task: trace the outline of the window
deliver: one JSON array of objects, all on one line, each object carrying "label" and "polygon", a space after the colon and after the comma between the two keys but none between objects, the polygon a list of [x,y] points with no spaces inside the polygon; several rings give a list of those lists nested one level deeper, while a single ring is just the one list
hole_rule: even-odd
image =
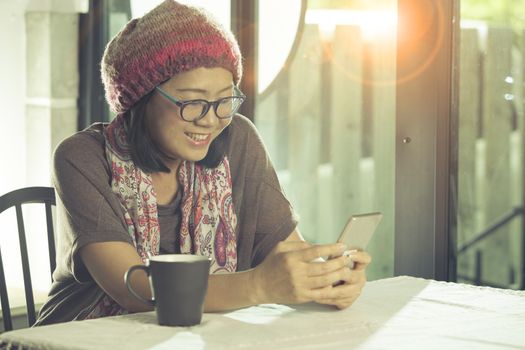
[{"label": "window", "polygon": [[495,2],[466,0],[461,2],[461,24],[459,54],[459,112],[457,228],[457,280],[468,283],[525,289],[524,272],[525,237],[523,224],[524,166],[523,150],[525,99],[524,91],[525,27],[523,21],[525,10],[519,2],[508,0]]},{"label": "window", "polygon": [[[289,59],[272,82],[266,80],[273,70],[264,65],[277,57],[286,57],[289,49],[287,45],[281,45],[277,28],[295,28],[291,25],[286,26],[289,16],[267,16],[272,5],[264,1],[259,1],[259,92],[257,99],[255,121],[276,167],[283,188],[300,217],[299,229],[307,240],[319,243],[334,242],[351,214],[375,211],[383,211],[384,217],[369,247],[375,261],[367,272],[370,279],[393,276],[394,210],[395,112],[396,40],[397,2],[393,0],[355,5],[326,1],[313,1],[303,2],[306,6]],[[294,19],[301,13],[296,5]],[[269,48],[268,42],[277,43]],[[274,32],[264,29],[274,27]]]}]

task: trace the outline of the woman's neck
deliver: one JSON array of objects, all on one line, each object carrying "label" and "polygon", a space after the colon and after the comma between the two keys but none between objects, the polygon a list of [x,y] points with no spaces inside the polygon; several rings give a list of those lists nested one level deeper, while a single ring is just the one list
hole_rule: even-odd
[{"label": "woman's neck", "polygon": [[170,169],[170,173],[162,172],[156,172],[151,174],[153,182],[153,186],[157,195],[157,204],[162,205],[167,205],[171,203],[174,199],[177,193],[179,188],[178,177],[178,168],[182,162],[179,160],[174,160],[172,161],[165,161],[165,165]]}]

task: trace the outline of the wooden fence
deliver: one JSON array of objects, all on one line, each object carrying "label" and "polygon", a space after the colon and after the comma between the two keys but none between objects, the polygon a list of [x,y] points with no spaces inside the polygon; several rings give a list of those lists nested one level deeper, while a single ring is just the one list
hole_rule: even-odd
[{"label": "wooden fence", "polygon": [[355,212],[382,211],[384,216],[369,249],[375,257],[369,274],[371,278],[393,275],[395,120],[395,42],[365,42],[358,27],[350,26],[337,26],[331,42],[323,41],[317,25],[305,25],[303,38],[291,64],[279,78],[271,92],[257,103],[257,125],[263,137],[277,169],[283,188],[300,216],[300,229],[307,240],[322,243],[335,241],[349,216]]},{"label": "wooden fence", "polygon": [[[385,216],[368,249],[375,258],[368,274],[371,279],[393,275],[394,238],[396,67],[396,47],[394,41],[365,41],[358,26],[337,26],[331,41],[323,40],[317,25],[306,25],[301,42],[293,60],[266,94],[257,103],[257,124],[275,164],[284,190],[300,216],[300,230],[308,240],[316,242],[334,242],[350,213],[381,211]],[[522,204],[523,164],[523,54],[519,52],[512,31],[506,28],[487,28],[487,30],[462,29],[460,51],[460,104],[458,198],[458,248],[468,243],[480,232],[514,207]],[[482,253],[483,280],[489,283],[507,285],[518,281],[522,254],[521,219],[517,218],[489,238],[458,256],[458,275],[472,280],[476,273],[476,250]]]},{"label": "wooden fence", "polygon": [[[523,72],[523,52],[520,48],[519,39],[510,28],[498,27],[466,28],[461,30],[460,61],[459,147],[458,224],[458,246],[461,247],[471,241],[488,227],[496,223],[514,208],[522,206],[524,154],[523,149],[524,117]],[[521,283],[523,247],[522,217],[517,217],[458,257],[458,276],[465,281],[480,279],[483,284],[518,287]]]}]

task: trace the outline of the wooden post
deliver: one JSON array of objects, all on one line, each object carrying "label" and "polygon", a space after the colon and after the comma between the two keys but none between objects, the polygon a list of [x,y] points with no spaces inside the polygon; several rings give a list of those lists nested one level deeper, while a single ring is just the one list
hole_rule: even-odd
[{"label": "wooden post", "polygon": [[[511,199],[510,197],[512,207],[518,207],[522,205],[523,179],[522,158],[523,160],[523,147],[522,130],[523,124],[520,120],[524,119],[517,105],[521,100],[519,90],[514,86],[517,78],[522,75],[517,73],[516,68],[521,68],[521,60],[517,61],[513,60],[513,75],[514,81],[513,86],[508,87],[512,89],[513,100],[508,102],[512,104],[512,112],[516,118],[517,128],[511,132],[510,143],[510,174]],[[509,250],[508,254],[509,258],[509,275],[508,284],[510,288],[519,288],[521,278],[517,274],[520,270],[522,249],[521,242],[523,220],[522,216],[518,216],[509,223],[509,231],[508,242]]]},{"label": "wooden post", "polygon": [[[480,119],[480,50],[478,42],[478,29],[469,28],[461,30],[460,60],[459,103],[459,139],[458,162],[458,238],[457,242],[458,248],[470,240],[477,234],[476,219],[477,210],[476,205],[475,177],[476,171],[476,142],[478,134]],[[475,270],[475,251],[467,251],[458,257],[457,274],[464,276],[474,276]]]},{"label": "wooden post", "polygon": [[361,33],[359,27],[347,26],[337,26],[334,34],[331,64],[332,85],[331,108],[330,157],[333,169],[333,179],[332,202],[334,206],[333,217],[334,227],[339,233],[351,214],[359,213],[361,197],[359,199],[360,183],[360,172],[362,125],[362,84],[363,46]]},{"label": "wooden post", "polygon": [[480,249],[476,249],[475,254],[475,265],[474,284],[478,286],[482,284],[482,253]]},{"label": "wooden post", "polygon": [[[292,181],[291,186],[293,203],[300,217],[300,229],[307,240],[316,241],[324,234],[323,228],[318,226],[319,209],[318,204],[319,197],[318,182],[318,168],[320,161],[321,114],[320,97],[320,73],[322,53],[322,48],[318,25],[305,25],[302,39],[297,51],[296,56],[290,66],[289,77],[290,94],[289,99],[289,136],[288,162]],[[328,210],[324,215],[332,215]]]},{"label": "wooden post", "polygon": [[[513,192],[513,202],[515,206],[525,206],[525,200],[524,196],[525,190],[525,153],[524,149],[525,145],[525,29],[521,34],[521,47],[517,50],[513,51],[513,105],[515,109],[517,120],[516,138],[514,147],[513,162],[515,168],[513,172],[515,188]],[[513,222],[511,238],[511,252],[514,275],[514,280],[513,287],[520,289],[525,289],[525,221],[523,216]]]},{"label": "wooden post", "polygon": [[256,115],[255,122],[257,128],[260,134],[276,168],[279,169],[281,168],[276,164],[277,154],[279,152],[278,145],[277,130],[279,126],[278,124],[277,101],[278,93],[276,89],[262,99],[258,99],[256,103],[255,114]]},{"label": "wooden post", "polygon": [[342,229],[341,226],[336,225],[334,218],[335,207],[333,192],[334,185],[333,168],[330,163],[325,163],[318,166],[318,188],[319,192],[318,209],[318,227],[320,227],[319,233],[316,237],[316,243],[324,244],[325,243],[333,243],[337,240]]},{"label": "wooden post", "polygon": [[374,185],[370,195],[373,199],[373,206],[368,208],[362,208],[366,211],[379,211],[383,212],[383,218],[368,248],[371,255],[376,257],[367,274],[370,279],[394,275],[394,242],[395,220],[395,169],[396,147],[396,42],[393,38],[376,39],[369,44],[370,72],[370,80],[371,106],[371,124],[372,154],[374,166]]},{"label": "wooden post", "polygon": [[[520,120],[521,124],[520,129],[521,133],[522,145],[522,155],[521,160],[522,170],[522,174],[525,175],[525,151],[523,151],[523,144],[525,144],[525,29],[524,29],[521,36],[522,38],[521,44],[522,50],[522,57],[521,78],[520,82],[522,87],[521,94],[522,117]],[[519,279],[520,283],[520,289],[525,290],[525,219],[522,218],[521,236],[521,240],[520,244],[521,248],[521,261],[518,266],[520,271],[520,275]],[[521,202],[522,206],[525,206],[525,184],[522,183],[522,197]]]},{"label": "wooden post", "polygon": [[[490,225],[511,210],[510,165],[510,139],[512,127],[512,113],[509,101],[504,98],[508,91],[508,84],[505,79],[511,75],[512,30],[508,28],[488,28],[486,47],[483,69],[483,90],[482,95],[483,117],[483,134],[486,144],[486,168],[485,179],[487,194],[484,205],[485,219],[485,225]],[[482,270],[485,274],[481,278],[490,283],[504,285],[508,284],[507,277],[507,270],[509,263],[509,227],[504,227],[483,242]]]}]

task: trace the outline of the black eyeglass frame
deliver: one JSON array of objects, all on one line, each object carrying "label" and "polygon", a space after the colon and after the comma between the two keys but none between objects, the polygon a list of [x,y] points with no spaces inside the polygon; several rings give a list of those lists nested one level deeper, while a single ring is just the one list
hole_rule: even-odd
[{"label": "black eyeglass frame", "polygon": [[[179,109],[179,115],[181,119],[187,122],[195,122],[205,117],[212,106],[215,113],[215,116],[219,119],[228,119],[233,117],[245,100],[246,96],[242,92],[237,86],[234,86],[234,91],[237,95],[225,97],[218,99],[214,101],[210,101],[203,99],[180,100],[170,95],[159,86],[156,86],[155,89],[157,91],[165,98],[169,101],[176,105]],[[233,109],[230,115],[226,116],[219,116],[218,111],[219,105],[226,100],[233,99],[240,99],[239,104]],[[193,119],[189,120],[184,118],[184,114],[183,112],[186,106],[191,105],[198,103],[202,104],[203,108],[200,115]]]}]

